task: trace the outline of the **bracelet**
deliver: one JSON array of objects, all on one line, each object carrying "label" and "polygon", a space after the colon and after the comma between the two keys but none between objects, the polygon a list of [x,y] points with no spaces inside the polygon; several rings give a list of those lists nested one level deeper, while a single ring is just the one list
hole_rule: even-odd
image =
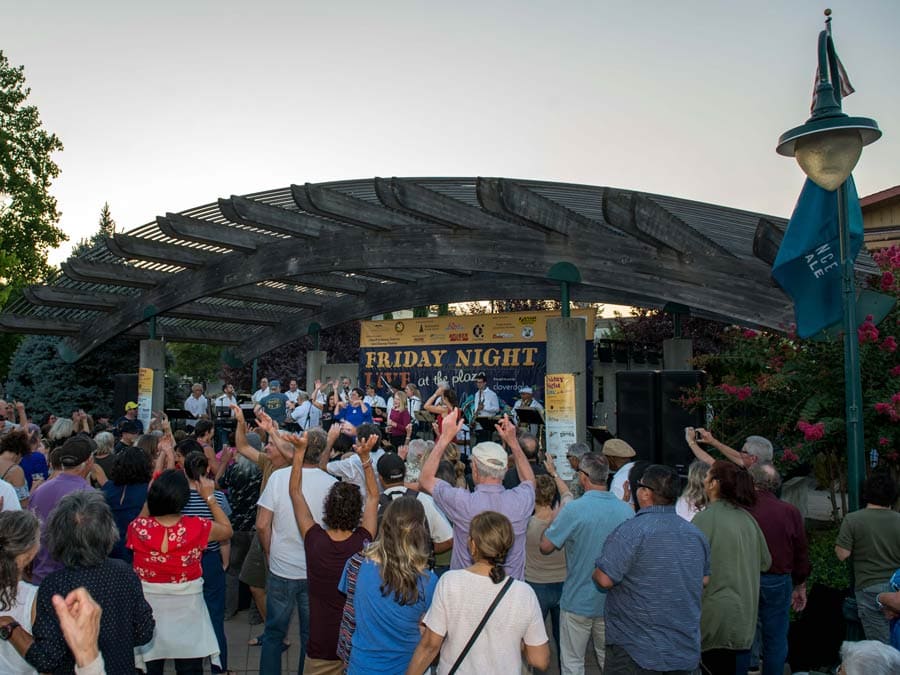
[{"label": "bracelet", "polygon": [[210,495],[206,497],[205,500],[208,503],[212,503],[210,500],[216,501],[214,495]]},{"label": "bracelet", "polygon": [[372,461],[373,460],[369,459],[364,462],[362,462],[362,467],[364,468],[372,466]]}]

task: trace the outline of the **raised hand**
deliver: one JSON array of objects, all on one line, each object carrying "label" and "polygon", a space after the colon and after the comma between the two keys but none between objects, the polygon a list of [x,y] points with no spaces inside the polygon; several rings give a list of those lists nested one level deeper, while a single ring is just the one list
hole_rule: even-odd
[{"label": "raised hand", "polygon": [[240,424],[244,424],[246,423],[243,410],[239,405],[235,404],[230,404],[229,407],[235,420]]},{"label": "raised hand", "polygon": [[65,641],[71,650],[76,662],[79,667],[87,666],[97,659],[99,652],[98,642],[102,609],[90,595],[85,588],[81,587],[72,591],[64,598],[58,594],[53,595],[52,600]]},{"label": "raised hand", "polygon": [[368,459],[372,449],[374,448],[378,441],[378,434],[372,434],[363,441],[359,441],[352,447],[362,461],[366,461]]},{"label": "raised hand", "polygon": [[706,444],[710,444],[714,443],[716,439],[714,437],[708,430],[701,428],[696,430],[698,431],[700,437],[699,441]]},{"label": "raised hand", "polygon": [[196,483],[198,492],[205,500],[214,494],[215,485],[213,481],[202,475]]},{"label": "raised hand", "polygon": [[515,425],[509,419],[508,415],[505,413],[500,422],[495,425],[495,427],[501,438],[507,445],[512,446],[517,440],[517,430]]},{"label": "raised hand", "polygon": [[459,408],[455,408],[449,413],[443,417],[440,438],[446,445],[452,443],[458,435],[465,421]]}]

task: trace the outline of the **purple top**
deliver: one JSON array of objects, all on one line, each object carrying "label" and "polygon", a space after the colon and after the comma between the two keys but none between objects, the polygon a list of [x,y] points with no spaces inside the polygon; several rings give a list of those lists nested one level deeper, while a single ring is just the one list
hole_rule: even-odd
[{"label": "purple top", "polygon": [[92,489],[90,483],[80,476],[66,473],[59,473],[55,477],[43,484],[32,494],[29,504],[29,509],[36,514],[41,522],[41,545],[38,553],[34,560],[33,575],[32,583],[37,585],[48,575],[52,572],[62,569],[63,565],[52,559],[47,549],[46,538],[46,524],[50,514],[62,498],[75,491]]},{"label": "purple top", "polygon": [[496,511],[508,517],[511,523],[515,537],[513,545],[508,555],[505,567],[506,572],[515,579],[523,580],[525,565],[525,545],[527,526],[534,509],[535,498],[533,481],[523,482],[513,489],[506,489],[500,484],[477,484],[473,493],[461,488],[455,488],[443,480],[437,479],[432,493],[436,504],[453,524],[454,541],[450,569],[464,569],[473,563],[468,547],[469,529],[472,518],[485,511]]}]

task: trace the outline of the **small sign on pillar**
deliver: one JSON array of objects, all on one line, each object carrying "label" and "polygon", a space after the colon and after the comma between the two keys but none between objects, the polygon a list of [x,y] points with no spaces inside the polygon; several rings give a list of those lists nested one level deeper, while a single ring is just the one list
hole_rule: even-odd
[{"label": "small sign on pillar", "polygon": [[546,374],[545,379],[545,422],[548,453],[555,456],[556,470],[564,480],[570,480],[574,475],[566,455],[569,446],[577,441],[577,412],[575,375],[570,373],[562,374]]},{"label": "small sign on pillar", "polygon": [[144,425],[144,430],[149,429],[152,413],[152,405],[154,374],[153,368],[139,367],[138,382],[138,396],[137,400],[138,408],[138,417]]}]

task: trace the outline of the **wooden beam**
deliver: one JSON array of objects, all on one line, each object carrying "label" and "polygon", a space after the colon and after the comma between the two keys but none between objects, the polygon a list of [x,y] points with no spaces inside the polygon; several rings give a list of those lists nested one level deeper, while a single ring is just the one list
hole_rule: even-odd
[{"label": "wooden beam", "polygon": [[121,234],[117,234],[106,238],[107,248],[115,255],[121,258],[129,260],[135,259],[196,269],[221,255],[220,253],[211,252],[171,243],[157,241]]},{"label": "wooden beam", "polygon": [[409,180],[395,178],[389,179],[375,178],[376,192],[386,207],[402,210],[407,213],[433,221],[454,229],[469,230],[487,230],[500,228],[509,231],[511,224],[488,214],[480,209],[421,186]]},{"label": "wooden beam", "polygon": [[219,208],[223,215],[231,221],[257,227],[281,234],[305,238],[317,238],[326,222],[319,218],[306,213],[291,210],[239,196],[233,196],[226,200],[221,198],[218,202]]},{"label": "wooden beam", "polygon": [[96,262],[73,257],[60,264],[65,275],[74,281],[148,289],[173,277],[172,273],[155,270],[149,270],[122,264]]},{"label": "wooden beam", "polygon": [[302,186],[291,184],[291,192],[295,203],[303,210],[317,215],[336,219],[348,224],[374,231],[388,231],[400,225],[415,225],[416,221],[402,214],[389,211],[378,205],[316,185],[307,183]]},{"label": "wooden beam", "polygon": [[[82,332],[73,346],[79,357],[116,334],[144,320],[140,307],[152,306],[161,312],[205,295],[222,294],[266,278],[281,278],[302,273],[315,274],[333,270],[337,263],[344,269],[389,269],[399,260],[415,260],[425,249],[441,267],[481,273],[490,272],[544,277],[552,265],[561,261],[573,262],[581,271],[584,285],[615,289],[638,296],[657,297],[665,286],[665,296],[672,301],[734,317],[739,321],[777,327],[783,318],[781,310],[788,302],[782,291],[768,286],[768,273],[761,264],[751,266],[739,261],[716,264],[715,258],[708,258],[709,265],[688,264],[674,257],[660,256],[650,247],[640,255],[633,254],[634,246],[620,247],[618,242],[590,236],[573,244],[562,236],[519,237],[514,246],[486,246],[484,239],[463,230],[456,234],[449,230],[443,233],[424,233],[414,240],[407,237],[373,236],[368,232],[347,233],[338,251],[331,241],[288,240],[262,246],[253,254],[230,253],[192,274],[188,285],[175,277],[142,295],[140,301],[111,315],[110,320]],[[774,324],[766,324],[774,316]]]},{"label": "wooden beam", "polygon": [[532,212],[519,202],[520,194],[511,194],[515,186],[510,182],[496,178],[488,178],[478,177],[476,188],[479,202],[485,210],[508,219],[514,219],[519,225],[544,232],[554,232],[568,236],[569,230],[565,221],[559,219],[559,214],[554,218],[547,218],[540,213]]},{"label": "wooden beam", "polygon": [[157,216],[157,224],[161,231],[168,236],[178,239],[198,242],[203,244],[226,247],[230,249],[245,252],[252,252],[258,244],[272,240],[273,236],[238,228],[225,224],[211,222],[174,213],[168,213],[165,217]]},{"label": "wooden beam", "polygon": [[366,281],[336,272],[319,274],[303,274],[290,277],[282,277],[280,281],[323,290],[348,294],[361,294],[367,291],[370,286]]},{"label": "wooden beam", "polygon": [[628,233],[642,241],[681,255],[736,258],[731,252],[700,232],[691,227],[647,196],[642,194],[610,189],[605,193],[603,210],[604,216],[610,224]]},{"label": "wooden beam", "polygon": [[77,336],[81,329],[81,325],[70,322],[62,322],[58,320],[33,317],[6,313],[1,313],[0,318],[0,332],[43,335],[53,335],[69,337]]},{"label": "wooden beam", "polygon": [[753,243],[753,254],[758,258],[770,266],[774,263],[784,235],[784,230],[767,218],[760,218],[759,222],[755,231]]},{"label": "wooden beam", "polygon": [[66,288],[50,286],[29,286],[22,291],[24,296],[32,305],[80,309],[105,312],[114,311],[120,307],[123,302],[128,301],[129,296],[111,293],[84,292]]}]

